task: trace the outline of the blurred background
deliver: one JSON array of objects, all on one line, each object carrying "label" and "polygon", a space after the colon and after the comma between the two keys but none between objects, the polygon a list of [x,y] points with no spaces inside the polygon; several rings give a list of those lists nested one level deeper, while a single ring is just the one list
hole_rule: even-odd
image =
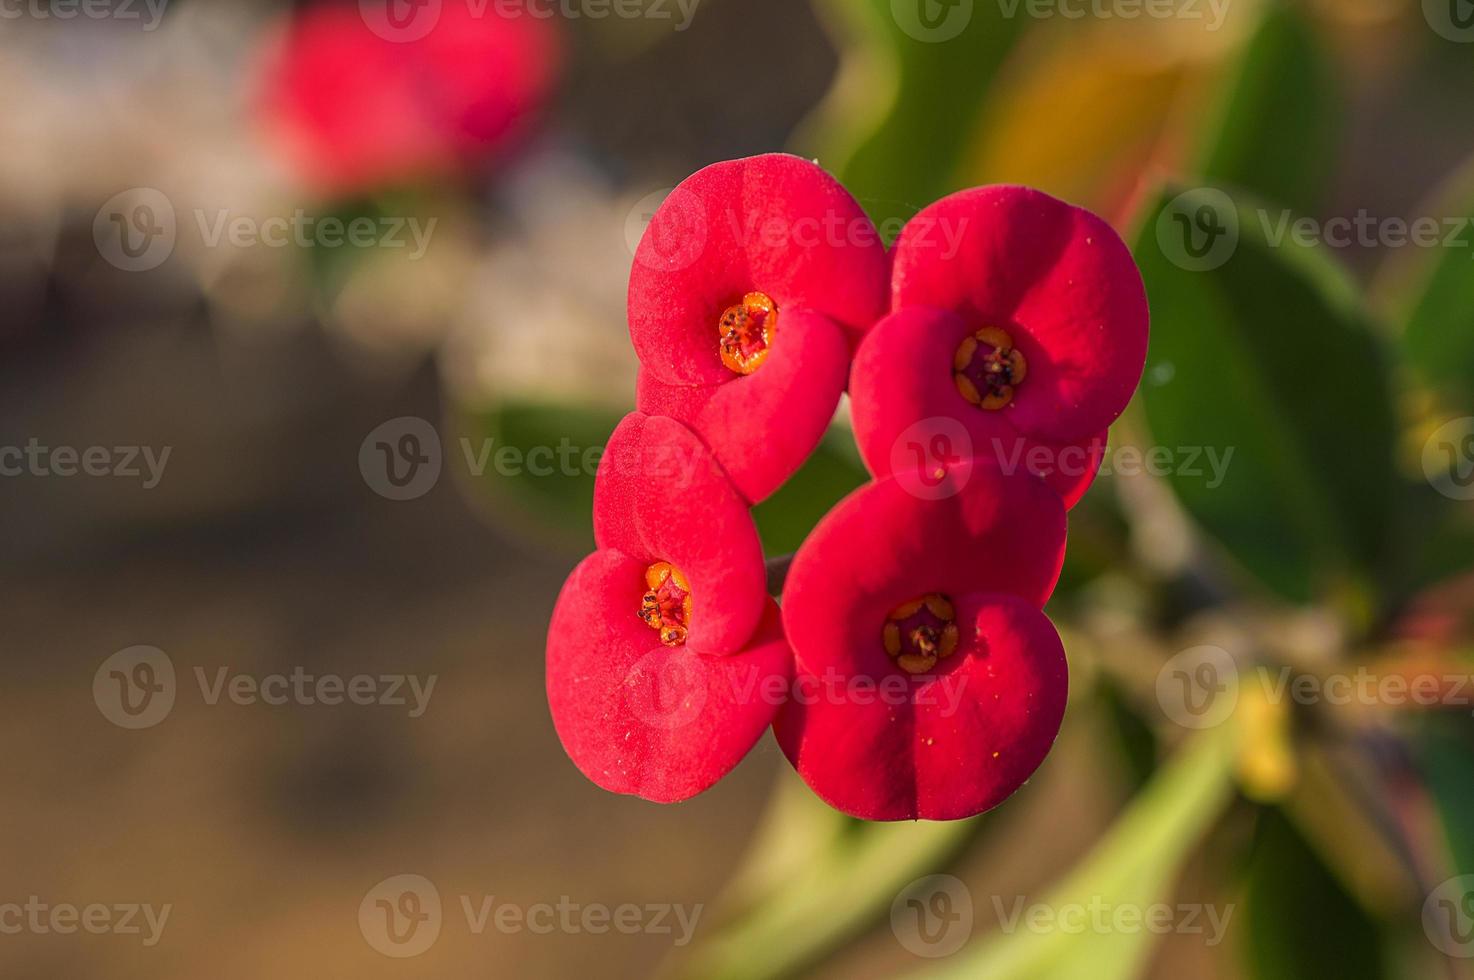
[{"label": "blurred background", "polygon": [[[370,977],[1474,977],[1474,69],[1474,4],[1452,0],[442,0],[287,4],[240,0],[0,0],[0,571],[6,611],[0,691],[0,975],[17,978]],[[1073,699],[1058,745],[1034,780],[993,814],[953,824],[859,825],[816,802],[767,737],[731,777],[690,803],[666,808],[598,791],[563,756],[542,693],[543,633],[559,584],[589,547],[593,458],[633,396],[623,297],[634,246],[666,191],[705,163],[779,149],[814,157],[848,186],[887,234],[937,196],[978,183],[1025,182],[1105,214],[1137,251],[1153,306],[1153,348],[1141,394],[1113,435],[1105,472],[1074,515],[1067,577],[1049,611],[1067,640]],[[790,553],[821,514],[863,478],[841,415],[813,462],[757,513],[770,553]]]}]

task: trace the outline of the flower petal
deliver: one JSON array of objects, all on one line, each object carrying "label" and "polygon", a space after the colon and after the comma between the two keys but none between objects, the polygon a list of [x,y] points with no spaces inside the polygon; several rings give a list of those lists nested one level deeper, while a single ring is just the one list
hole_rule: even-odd
[{"label": "flower petal", "polygon": [[788,684],[792,666],[776,605],[768,600],[760,628],[745,649],[732,656],[703,656],[686,646],[666,647],[636,614],[645,588],[644,561],[610,549],[591,554],[575,569],[562,590],[552,616],[547,647],[547,693],[555,727],[569,757],[586,776],[604,789],[659,802],[675,802],[695,796],[717,782],[745,756],[772,720]]},{"label": "flower petal", "polygon": [[765,568],[760,541],[747,506],[712,455],[691,431],[674,419],[635,412],[625,418],[610,437],[596,477],[593,514],[596,544],[601,548],[614,548],[649,565],[659,561],[671,562],[683,572],[691,586],[692,610],[687,645],[703,653],[728,654],[742,648],[752,635],[767,600]]},{"label": "flower petal", "polygon": [[855,436],[867,468],[876,476],[901,475],[903,479],[926,480],[927,474],[958,459],[976,457],[991,460],[1006,473],[1021,469],[1040,475],[1064,500],[1067,508],[1073,507],[1090,487],[1105,455],[1106,434],[1059,444],[1026,436],[1013,426],[1013,404],[999,411],[986,411],[964,399],[953,381],[953,356],[963,340],[975,331],[965,320],[947,311],[925,307],[908,307],[880,321],[865,337],[856,354],[850,377],[851,415]]},{"label": "flower petal", "polygon": [[779,744],[806,783],[830,805],[850,815],[868,820],[961,819],[988,810],[1016,791],[1044,760],[1060,728],[1068,691],[1067,664],[1058,634],[1042,612],[1014,595],[970,594],[955,599],[962,638],[957,650],[930,676],[897,674],[887,661],[878,673],[865,671],[857,664],[885,662],[878,632],[870,641],[880,658],[853,657],[854,668],[802,664],[794,681],[794,695],[774,724]]},{"label": "flower petal", "polygon": [[1139,382],[1147,351],[1149,313],[1143,284],[1130,252],[1112,228],[1099,217],[1030,188],[990,185],[954,194],[925,208],[907,224],[896,244],[892,277],[892,310],[926,305],[954,312],[974,330],[991,325],[1008,331],[1027,360],[1029,375],[1017,390],[1008,414],[1013,425],[1028,436],[1059,443],[1089,438],[1107,428],[1124,409]]},{"label": "flower petal", "polygon": [[760,291],[776,302],[780,337],[786,312],[803,308],[822,314],[857,336],[885,313],[889,262],[879,234],[852,196],[831,176],[810,161],[786,154],[768,154],[710,165],[682,182],[657,210],[638,247],[631,273],[628,310],[631,337],[643,367],[665,384],[716,384],[733,377],[718,355],[717,326],[723,311],[750,292]]},{"label": "flower petal", "polygon": [[1067,522],[1061,500],[1040,480],[1027,474],[1006,475],[982,461],[958,462],[947,475],[947,496],[931,500],[915,497],[893,476],[857,489],[824,517],[797,552],[787,577],[783,605],[786,633],[802,668],[816,671],[832,665],[854,672],[878,676],[891,666],[877,642],[889,611],[917,597],[934,592],[952,596],[981,592],[1012,594],[1041,609],[1052,592],[1063,563]]},{"label": "flower petal", "polygon": [[799,469],[818,444],[834,415],[849,369],[849,347],[841,328],[825,317],[803,309],[786,313],[770,357],[757,372],[711,386],[663,385],[649,370],[641,370],[637,391],[638,410],[673,417],[690,427],[712,452],[744,497],[754,505],[770,495]]}]

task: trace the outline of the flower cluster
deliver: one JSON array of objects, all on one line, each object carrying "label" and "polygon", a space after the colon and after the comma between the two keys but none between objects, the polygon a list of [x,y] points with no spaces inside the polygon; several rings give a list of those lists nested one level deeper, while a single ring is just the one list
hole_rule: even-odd
[{"label": "flower cluster", "polygon": [[[991,808],[1018,788],[1044,760],[1063,718],[1069,677],[1061,639],[1043,612],[1065,560],[1067,511],[1087,490],[1104,451],[1105,431],[1131,398],[1144,364],[1149,320],[1141,279],[1121,239],[1098,217],[1025,187],[984,187],[947,197],[912,218],[889,253],[857,203],[833,178],[811,162],[776,154],[712,165],[682,183],[656,213],[635,255],[629,294],[630,334],[641,363],[636,410],[614,432],[597,478],[594,505],[596,551],[575,569],[558,598],[547,638],[547,688],[554,724],[574,764],[603,788],[663,802],[686,799],[710,787],[740,761],[769,726],[802,779],[833,807],[866,820],[957,819]],[[778,605],[768,597],[765,562],[750,510],[795,472],[814,449],[848,388],[857,445],[874,479],[834,507],[794,555]],[[1039,464],[1068,451],[1085,462],[1072,467]]]}]

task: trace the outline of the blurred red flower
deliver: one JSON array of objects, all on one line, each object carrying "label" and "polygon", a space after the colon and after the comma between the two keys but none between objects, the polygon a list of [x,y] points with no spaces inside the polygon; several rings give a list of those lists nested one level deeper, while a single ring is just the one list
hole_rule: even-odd
[{"label": "blurred red flower", "polygon": [[461,172],[498,158],[525,136],[556,82],[561,58],[560,38],[554,23],[527,10],[508,15],[498,4],[446,0],[408,6],[396,19],[394,0],[382,4],[315,5],[292,16],[264,62],[259,103],[265,129],[301,179],[320,194],[360,193],[390,183]]}]

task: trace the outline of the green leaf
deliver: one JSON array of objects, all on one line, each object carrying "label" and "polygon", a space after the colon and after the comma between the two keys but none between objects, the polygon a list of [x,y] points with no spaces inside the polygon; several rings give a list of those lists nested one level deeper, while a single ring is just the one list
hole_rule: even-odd
[{"label": "green leaf", "polygon": [[1181,503],[1237,561],[1277,593],[1296,602],[1328,596],[1364,603],[1387,566],[1392,506],[1394,421],[1385,355],[1349,279],[1322,253],[1297,243],[1286,227],[1289,215],[1206,187],[1178,194],[1170,187],[1159,194],[1147,211],[1134,246],[1152,308],[1152,340],[1141,398],[1154,442],[1181,452],[1199,447],[1233,454],[1220,486],[1192,468],[1173,466],[1170,481]]},{"label": "green leaf", "polygon": [[1418,761],[1425,777],[1426,785],[1437,806],[1456,875],[1474,874],[1474,729],[1468,717],[1450,714],[1445,716],[1430,713],[1414,743]]},{"label": "green leaf", "polygon": [[1120,557],[1129,552],[1130,527],[1120,509],[1110,477],[1101,476],[1071,512],[1069,518],[1069,543],[1061,576],[1055,591],[1055,596],[1064,598],[1075,594],[1108,572],[1120,570]]},{"label": "green leaf", "polygon": [[419,220],[440,221],[434,214],[445,205],[434,196],[412,183],[381,188],[371,195],[356,195],[323,202],[321,215],[315,216],[315,225],[302,232],[293,232],[294,239],[297,235],[326,234],[325,227],[334,224],[345,230],[337,235],[343,240],[338,247],[315,247],[297,246],[311,274],[314,286],[322,302],[329,304],[338,296],[356,268],[382,249],[380,242],[362,243],[358,236],[349,236],[345,231],[358,223],[371,222],[375,229],[384,229],[387,221],[402,222],[410,217]]},{"label": "green leaf", "polygon": [[1405,601],[1422,591],[1474,570],[1474,510],[1444,496],[1426,482],[1404,485],[1400,507],[1405,515],[1404,534],[1408,542],[1408,551],[1400,567],[1395,600]]},{"label": "green leaf", "polygon": [[747,917],[808,874],[815,856],[841,846],[847,836],[862,825],[818,798],[789,766],[781,766],[772,792],[765,804],[762,816],[746,848],[744,859],[725,886],[717,913],[720,918],[731,921]]},{"label": "green leaf", "polygon": [[[1097,901],[1146,913],[1149,907],[1169,900],[1182,862],[1232,799],[1232,767],[1237,738],[1235,725],[1226,724],[1196,735],[1159,771],[1076,870],[1041,903],[1051,909],[1090,905]],[[973,952],[957,953],[938,970],[915,975],[915,980],[1078,980],[1125,980],[1142,974],[1156,937],[1150,929],[1019,931],[994,933]]]},{"label": "green leaf", "polygon": [[950,858],[976,836],[988,821],[986,815],[968,820],[945,822],[866,823],[846,819],[847,832],[832,837],[827,848],[806,854],[798,865],[800,873],[788,877],[760,903],[750,903],[750,913],[707,938],[678,969],[677,976],[703,980],[768,980],[795,975],[885,914],[897,893],[912,881]]},{"label": "green leaf", "polygon": [[1382,941],[1377,924],[1358,905],[1280,810],[1268,809],[1260,816],[1250,857],[1243,904],[1243,949],[1250,976],[1258,980],[1373,980],[1386,975]]},{"label": "green leaf", "polygon": [[771,497],[756,507],[753,512],[767,554],[774,556],[790,554],[795,551],[822,517],[844,496],[867,481],[868,477],[855,448],[852,434],[845,428],[835,427],[830,429],[805,465]]},{"label": "green leaf", "polygon": [[1331,63],[1313,28],[1297,5],[1288,3],[1267,4],[1264,16],[1237,64],[1203,148],[1197,172],[1207,183],[1238,186],[1267,200],[1292,207],[1301,213],[1315,213],[1328,185],[1327,162],[1336,158],[1335,149],[1340,130],[1340,97]]},{"label": "green leaf", "polygon": [[[1467,406],[1474,402],[1474,234],[1469,234],[1470,221],[1474,221],[1474,161],[1419,214],[1439,217],[1438,247],[1407,248],[1405,261],[1390,263],[1388,279],[1394,280],[1388,287],[1392,316],[1405,326],[1401,336],[1403,353],[1420,378],[1453,405]],[[1461,223],[1457,229],[1444,221]],[[1445,244],[1450,232],[1458,233]]]},{"label": "green leaf", "polygon": [[1104,673],[1098,683],[1098,694],[1106,720],[1107,739],[1116,747],[1130,789],[1134,792],[1146,785],[1157,768],[1159,746],[1156,734],[1141,716],[1122,689],[1120,681]]},{"label": "green leaf", "polygon": [[444,447],[447,468],[460,475],[469,497],[483,506],[494,522],[515,531],[533,529],[581,548],[591,543],[594,474],[605,443],[624,413],[613,408],[509,402],[480,411],[455,413],[452,420],[457,437]]},{"label": "green leaf", "polygon": [[962,3],[952,0],[815,0],[817,13],[831,27],[844,58],[838,82],[798,142],[802,152],[814,155],[847,186],[889,238],[920,208],[956,189],[955,178],[983,101],[998,70],[1029,17],[1004,15],[1004,5],[992,2]]}]

